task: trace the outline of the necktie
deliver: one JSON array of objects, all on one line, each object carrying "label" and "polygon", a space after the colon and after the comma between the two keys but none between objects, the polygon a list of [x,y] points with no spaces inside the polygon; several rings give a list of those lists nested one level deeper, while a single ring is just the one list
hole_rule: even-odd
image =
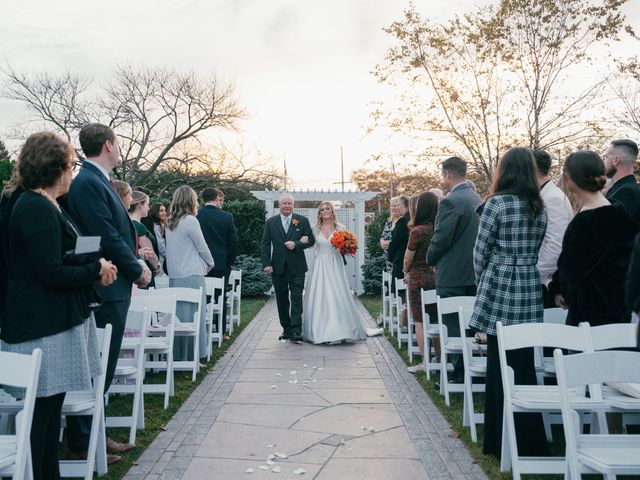
[{"label": "necktie", "polygon": [[285,217],[284,220],[284,227],[285,233],[287,232],[289,227],[290,219],[289,217]]}]

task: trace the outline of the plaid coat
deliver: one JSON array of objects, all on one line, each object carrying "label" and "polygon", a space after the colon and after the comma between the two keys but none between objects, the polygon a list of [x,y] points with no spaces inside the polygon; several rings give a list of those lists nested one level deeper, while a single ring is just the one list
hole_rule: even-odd
[{"label": "plaid coat", "polygon": [[546,212],[542,211],[531,227],[526,212],[526,202],[513,195],[496,195],[487,201],[481,216],[479,230],[474,249],[474,267],[478,289],[470,327],[491,335],[496,335],[496,322],[500,321],[505,325],[543,321],[543,304],[540,277],[537,268],[538,253],[546,231],[547,219]]}]

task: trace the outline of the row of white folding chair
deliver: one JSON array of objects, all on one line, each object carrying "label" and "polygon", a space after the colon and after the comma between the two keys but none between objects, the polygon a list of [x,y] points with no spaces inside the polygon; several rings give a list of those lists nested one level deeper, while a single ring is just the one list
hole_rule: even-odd
[{"label": "row of white folding chair", "polygon": [[[529,323],[505,327],[498,321],[497,328],[497,336],[500,364],[505,402],[503,418],[501,471],[512,470],[514,480],[519,480],[522,473],[564,474],[566,465],[563,457],[519,457],[515,432],[514,413],[554,413],[560,411],[560,393],[557,386],[537,385],[515,385],[514,380],[514,372],[507,364],[506,355],[507,351],[531,347],[549,347],[581,352],[593,349],[595,345],[607,348],[635,347],[635,338],[632,333],[634,327],[629,324],[622,324],[592,327],[585,323],[578,327],[548,323]],[[579,412],[600,412],[608,403],[594,398],[588,398],[576,391],[571,394],[571,406]],[[597,422],[592,422],[592,427],[602,431],[607,431],[606,420],[603,415],[596,415]],[[617,331],[615,337],[602,333],[608,327]],[[594,340],[597,336],[608,337],[607,341]],[[593,328],[598,328],[597,334],[592,334]]]},{"label": "row of white folding chair", "polygon": [[439,356],[437,362],[431,362],[433,354],[435,357],[434,339],[439,339],[439,328],[438,324],[431,324],[430,319],[426,313],[426,307],[430,305],[437,305],[436,289],[428,290],[421,289],[421,306],[423,314],[423,333],[424,347],[423,364],[427,379],[431,379],[431,371],[440,371],[440,365]]},{"label": "row of white folding chair", "polygon": [[[222,330],[223,312],[223,295],[219,294],[216,302],[216,291],[222,292],[225,287],[224,282],[224,278],[210,277],[205,277],[206,296],[210,296],[210,302],[206,307],[206,319],[207,351],[207,361],[209,361],[212,355],[213,342],[216,341],[219,348],[222,344],[224,333]],[[212,331],[214,323],[216,326],[216,332]]]},{"label": "row of white folding chair", "polygon": [[128,336],[124,338],[121,347],[121,352],[129,352],[128,356],[119,358],[115,371],[113,381],[106,396],[108,400],[109,394],[132,394],[133,398],[131,415],[123,416],[106,416],[106,427],[124,427],[129,428],[129,443],[135,444],[137,430],[144,429],[145,424],[144,409],[144,394],[143,389],[145,374],[145,345],[148,330],[151,326],[151,315],[148,307],[143,307],[142,313],[130,309],[127,315],[125,331],[135,332],[136,336]]},{"label": "row of white folding chair", "polygon": [[[462,339],[465,335],[465,331],[461,331],[461,337],[453,337],[449,335],[448,329],[443,320],[443,315],[450,314],[459,315],[459,309],[461,308],[465,311],[472,311],[475,301],[475,296],[460,296],[445,298],[437,297],[437,309],[441,356],[440,361],[440,392],[445,396],[445,405],[450,406],[450,398],[449,394],[452,392],[464,393],[464,383],[450,383],[448,376],[448,356],[454,354],[462,355]],[[474,387],[478,392],[480,387]]]},{"label": "row of white folding chair", "polygon": [[[0,477],[9,476],[15,480],[25,479],[29,480],[33,479],[32,460],[30,446],[30,435],[38,383],[42,354],[41,349],[35,349],[31,355],[24,355],[8,352],[0,352],[0,384],[24,389],[24,399],[17,411],[1,409],[4,403],[0,404],[0,414],[7,416],[17,413],[15,424],[15,433],[0,432]],[[11,398],[7,393],[6,398]]]},{"label": "row of white folding chair", "polygon": [[582,473],[598,473],[612,479],[616,475],[629,475],[640,474],[640,435],[612,435],[602,432],[598,434],[582,434],[579,414],[572,403],[572,391],[578,387],[584,395],[588,386],[590,397],[598,400],[602,398],[598,389],[592,386],[606,383],[631,383],[640,384],[640,353],[624,351],[598,351],[565,356],[560,349],[554,351],[566,447],[566,459],[565,478],[572,480],[580,480]]}]

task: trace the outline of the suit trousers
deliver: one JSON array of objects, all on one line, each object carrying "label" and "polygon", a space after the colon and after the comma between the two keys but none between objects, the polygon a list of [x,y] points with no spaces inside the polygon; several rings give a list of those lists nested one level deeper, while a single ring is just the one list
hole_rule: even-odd
[{"label": "suit trousers", "polygon": [[[466,286],[436,286],[436,293],[442,298],[448,298],[458,296],[475,296],[477,290],[475,285],[468,285]],[[454,313],[450,314],[446,314],[442,316],[443,324],[447,326],[448,335],[455,337],[460,336],[460,332],[458,314]],[[457,381],[464,381],[464,366],[461,354],[449,355],[449,358],[454,367],[452,378]]]},{"label": "suit trousers", "polygon": [[61,419],[61,411],[66,393],[60,393],[52,396],[36,398],[33,416],[30,438],[34,480],[56,480],[60,478],[59,465],[59,438]]},{"label": "suit trousers", "polygon": [[302,295],[304,287],[305,273],[294,274],[286,269],[282,274],[272,274],[272,280],[276,296],[279,317],[281,325],[285,334],[292,335],[301,335],[302,311],[303,306],[302,299]]},{"label": "suit trousers", "polygon": [[[103,328],[108,324],[112,324],[112,334],[109,352],[106,375],[104,393],[107,393],[113,379],[119,355],[125,328],[126,318],[130,303],[130,298],[122,301],[106,302],[95,312],[96,328]],[[67,418],[68,438],[68,447],[70,451],[79,452],[88,450],[91,425],[91,416],[71,416]]]}]

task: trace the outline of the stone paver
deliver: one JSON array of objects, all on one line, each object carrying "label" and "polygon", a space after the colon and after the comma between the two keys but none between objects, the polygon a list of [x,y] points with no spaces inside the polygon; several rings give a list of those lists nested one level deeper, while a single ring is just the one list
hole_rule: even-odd
[{"label": "stone paver", "polygon": [[[277,341],[280,330],[275,303],[272,299],[246,329],[162,432],[127,474],[125,479],[200,479],[204,478],[241,479],[273,475],[280,479],[301,478],[328,479],[486,479],[484,474],[452,431],[448,424],[413,377],[388,341],[384,337],[371,338],[364,342],[332,346],[297,345]],[[357,309],[365,322],[372,326],[372,319],[360,304]],[[268,462],[269,455],[285,454],[286,458]],[[304,469],[304,475],[295,474],[296,469]]]}]

